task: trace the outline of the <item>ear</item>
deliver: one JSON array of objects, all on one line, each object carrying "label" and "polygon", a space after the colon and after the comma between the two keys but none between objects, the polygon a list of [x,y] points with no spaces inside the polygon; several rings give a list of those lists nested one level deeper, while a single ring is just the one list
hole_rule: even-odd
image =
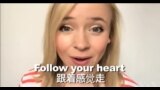
[{"label": "ear", "polygon": [[107,42],[109,44],[111,42],[110,37]]}]

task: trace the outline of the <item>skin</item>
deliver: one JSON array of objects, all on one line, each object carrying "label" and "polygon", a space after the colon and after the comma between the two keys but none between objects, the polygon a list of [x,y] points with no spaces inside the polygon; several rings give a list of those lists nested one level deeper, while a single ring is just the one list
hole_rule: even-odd
[{"label": "skin", "polygon": [[[61,28],[57,31],[56,38],[56,46],[57,52],[62,61],[65,66],[95,66],[101,59],[104,54],[106,48],[108,43],[110,43],[109,32],[110,32],[111,14],[110,6],[105,4],[77,4],[67,16],[63,20]],[[84,61],[82,60],[77,61],[76,58],[81,59],[85,59]],[[81,86],[86,86],[84,85],[83,85]]]}]

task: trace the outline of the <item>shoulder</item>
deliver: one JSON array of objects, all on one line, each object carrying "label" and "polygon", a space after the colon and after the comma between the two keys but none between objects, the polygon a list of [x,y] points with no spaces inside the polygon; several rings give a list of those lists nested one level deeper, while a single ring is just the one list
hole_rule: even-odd
[{"label": "shoulder", "polygon": [[41,81],[38,81],[34,78],[41,75],[40,74],[40,73],[36,71],[35,71],[32,69],[31,69],[28,71],[23,75],[19,84],[19,87],[41,87]]},{"label": "shoulder", "polygon": [[137,81],[136,83],[133,79],[132,79],[126,74],[123,72],[122,74],[124,83],[120,86],[123,87],[138,87]]}]

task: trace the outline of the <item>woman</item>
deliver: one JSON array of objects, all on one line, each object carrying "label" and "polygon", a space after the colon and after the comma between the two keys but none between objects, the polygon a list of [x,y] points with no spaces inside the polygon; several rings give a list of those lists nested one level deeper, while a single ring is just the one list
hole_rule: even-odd
[{"label": "woman", "polygon": [[[67,72],[61,72],[63,74],[67,74],[71,73],[71,66],[96,66],[98,64],[102,66],[114,66],[118,65],[119,55],[119,32],[118,27],[119,17],[119,13],[117,7],[113,4],[54,4],[50,9],[48,16],[44,40],[45,40],[44,45],[44,62],[40,65],[46,66],[47,64],[51,64],[59,66],[68,66],[70,67]],[[92,83],[57,83],[57,75],[59,72],[39,72],[31,70],[25,74],[21,81],[20,86],[60,86],[65,87],[69,86],[78,87],[84,86],[82,87],[90,87],[97,86],[95,87],[103,86],[101,87],[112,86],[136,86],[136,84],[133,80],[129,79],[127,75],[119,71],[115,72],[101,72],[105,78],[104,82]],[[98,73],[95,68],[92,72],[75,72],[75,74],[91,74],[95,75]]]}]

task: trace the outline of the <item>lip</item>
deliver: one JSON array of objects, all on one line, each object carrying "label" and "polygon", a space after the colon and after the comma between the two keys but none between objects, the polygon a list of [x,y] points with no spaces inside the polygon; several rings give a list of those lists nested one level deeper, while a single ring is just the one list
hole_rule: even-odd
[{"label": "lip", "polygon": [[74,64],[79,66],[83,66],[88,64],[92,57],[88,56],[82,56],[84,57],[80,56],[72,56],[71,59]]}]

